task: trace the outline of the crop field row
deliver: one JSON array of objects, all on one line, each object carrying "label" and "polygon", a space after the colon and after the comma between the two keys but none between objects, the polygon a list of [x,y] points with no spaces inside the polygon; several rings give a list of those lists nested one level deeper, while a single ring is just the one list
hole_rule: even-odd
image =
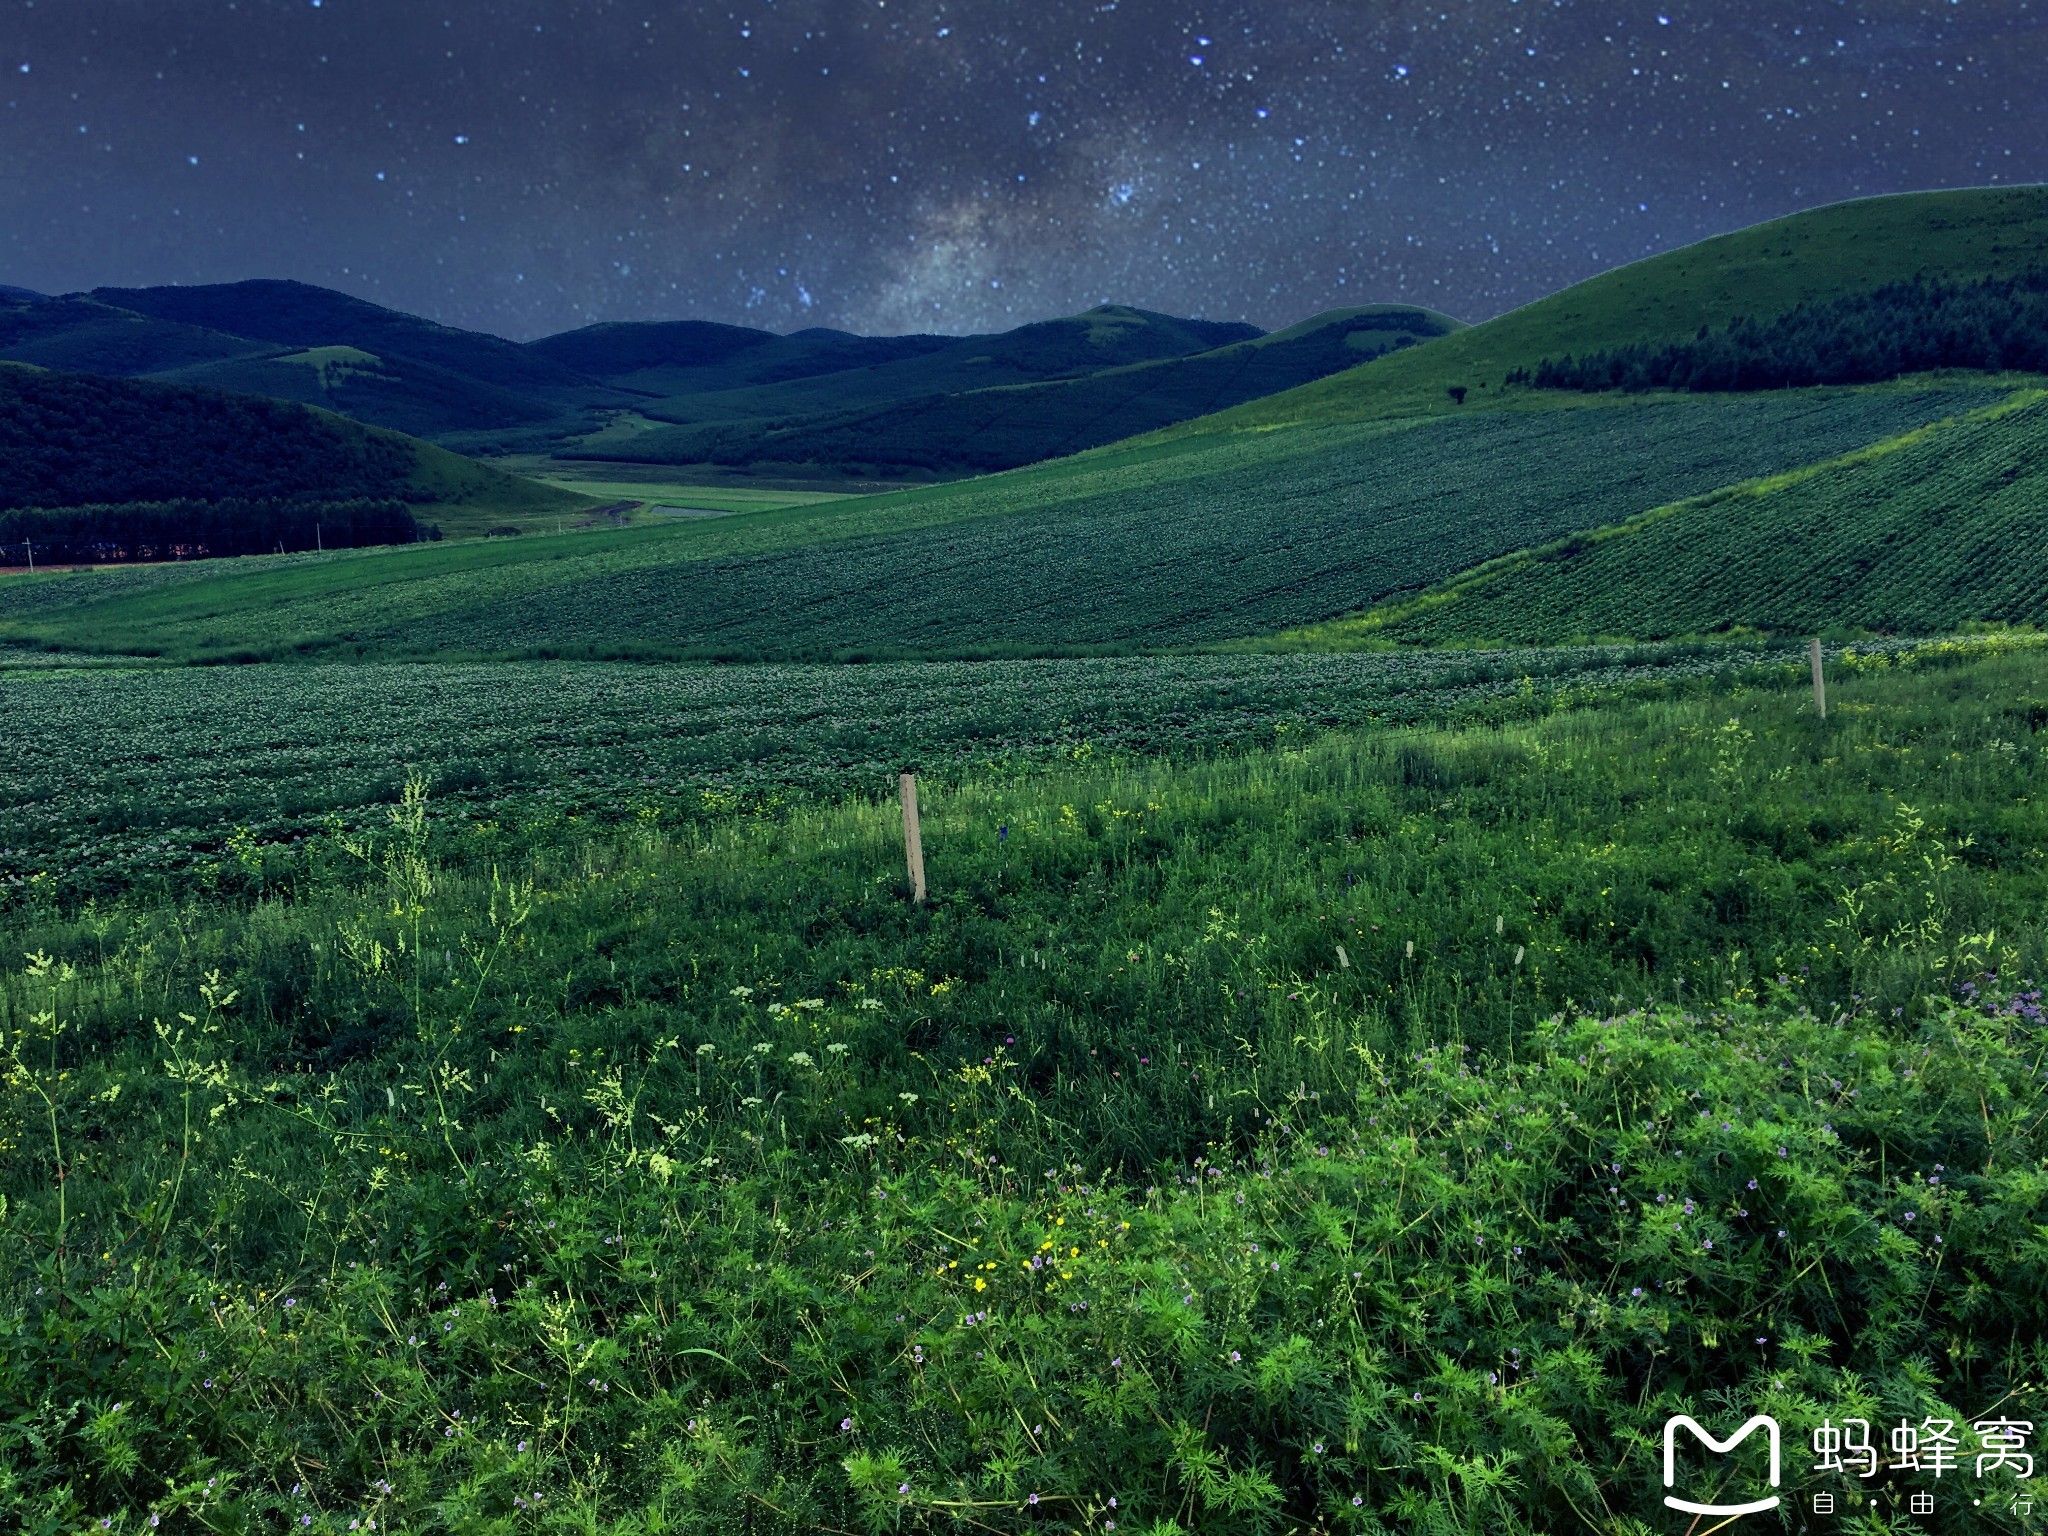
[{"label": "crop field row", "polygon": [[1537,413],[1485,412],[1406,427],[1317,428],[1140,446],[1010,475],[889,497],[717,520],[688,528],[533,542],[533,549],[432,552],[195,574],[126,587],[62,581],[0,584],[0,635],[81,649],[272,658],[332,650],[371,656],[732,656],[795,660],[849,655],[955,657],[1204,644],[1327,619],[1436,582],[1489,558],[1731,484],[1818,461],[2002,398],[1996,390],[1934,388],[1799,392],[1736,401],[1681,398]]},{"label": "crop field row", "polygon": [[472,603],[429,619],[413,637],[445,651],[465,644],[508,650],[543,642],[591,652],[632,643],[773,657],[860,651],[930,655],[1192,643],[1258,633],[1429,583],[1464,565],[1570,529],[1840,451],[1916,423],[1950,402],[1914,395],[1745,401],[1735,422],[1668,401],[1645,410],[1448,422],[1387,434],[1338,429],[1281,445],[1234,440],[1218,445],[1200,482],[1086,495],[1031,517],[1000,513],[927,530],[736,557],[677,562],[550,585],[506,602]]},{"label": "crop field row", "polygon": [[1737,625],[1785,632],[1850,625],[1887,632],[1934,632],[1969,618],[2035,626],[2048,620],[2048,399],[2037,394],[2030,402],[1941,426],[1827,471],[1737,494],[1704,498],[1663,515],[1534,553],[1377,621],[1369,614],[1359,627],[1375,636],[1425,644],[1480,639],[1507,642],[1590,634],[1658,638]]},{"label": "crop field row", "polygon": [[858,666],[661,667],[569,662],[128,669],[27,667],[0,672],[0,701],[23,753],[0,788],[0,894],[43,874],[76,891],[108,888],[182,871],[229,845],[293,840],[336,819],[349,826],[380,818],[414,766],[426,772],[438,799],[496,819],[693,815],[765,802],[784,793],[886,793],[905,761],[940,775],[1099,755],[1193,755],[1301,737],[1327,727],[1501,716],[1637,685],[1682,684],[1796,659],[1790,647],[1581,648],[1551,651],[1129,658]]}]

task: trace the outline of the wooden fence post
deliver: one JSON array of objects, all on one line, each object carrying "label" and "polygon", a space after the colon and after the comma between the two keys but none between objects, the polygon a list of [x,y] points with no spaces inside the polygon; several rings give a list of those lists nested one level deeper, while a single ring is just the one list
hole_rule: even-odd
[{"label": "wooden fence post", "polygon": [[902,808],[906,859],[914,903],[921,905],[928,899],[923,857],[915,772],[907,769],[900,773],[899,783]]},{"label": "wooden fence post", "polygon": [[1825,719],[1827,714],[1826,690],[1823,659],[1822,642],[1817,636],[1810,641],[1810,655],[1813,691],[1816,710],[1820,718]]}]

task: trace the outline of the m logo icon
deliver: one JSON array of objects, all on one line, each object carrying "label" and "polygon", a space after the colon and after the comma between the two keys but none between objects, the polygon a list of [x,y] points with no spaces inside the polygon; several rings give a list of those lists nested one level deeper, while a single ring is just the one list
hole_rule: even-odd
[{"label": "m logo icon", "polygon": [[[1695,1420],[1685,1414],[1668,1419],[1664,1428],[1663,1451],[1664,1486],[1668,1489],[1676,1485],[1676,1444],[1678,1431],[1682,1426],[1715,1454],[1729,1453],[1760,1427],[1765,1431],[1769,1455],[1768,1484],[1774,1489],[1780,1485],[1781,1461],[1779,1426],[1774,1419],[1760,1414],[1751,1418],[1726,1440],[1717,1440]],[[1687,1513],[1732,1517],[1767,1511],[1778,1506],[1782,1499],[1776,1494],[1749,1502],[1725,1504],[1696,1502],[1667,1494],[1663,1501],[1667,1507]]]}]

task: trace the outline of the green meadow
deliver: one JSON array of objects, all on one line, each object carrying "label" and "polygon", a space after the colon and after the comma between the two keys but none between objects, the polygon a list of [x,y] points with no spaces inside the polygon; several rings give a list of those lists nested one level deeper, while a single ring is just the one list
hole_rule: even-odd
[{"label": "green meadow", "polygon": [[[2033,1414],[2043,1373],[2039,992],[2044,949],[2041,653],[1988,641],[1841,673],[1826,723],[1790,681],[1466,727],[1354,729],[1198,762],[1098,761],[961,776],[925,800],[930,905],[907,901],[895,807],[879,791],[675,818],[656,800],[621,825],[517,827],[407,785],[380,826],[224,857],[239,877],[79,908],[18,892],[6,908],[0,1015],[7,1372],[0,1374],[0,1502],[17,1530],[606,1531],[1641,1531],[1658,1501],[1657,1432],[1667,1412],[1735,1402],[1777,1415],[1797,1445],[1825,1418]],[[1851,1485],[1849,1512],[1872,1530],[1897,1529]],[[2014,1530],[1990,1510],[1946,1529]]]}]

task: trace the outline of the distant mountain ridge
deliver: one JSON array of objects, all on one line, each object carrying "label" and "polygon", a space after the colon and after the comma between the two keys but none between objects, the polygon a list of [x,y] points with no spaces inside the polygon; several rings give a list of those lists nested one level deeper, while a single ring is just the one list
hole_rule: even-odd
[{"label": "distant mountain ridge", "polygon": [[[1224,409],[1454,332],[1460,323],[1434,312],[1407,306],[1371,306],[1330,312],[1273,335],[1239,326],[1240,339],[1214,348],[1132,361],[1095,370],[1012,379],[1013,362],[967,349],[961,364],[966,389],[904,396],[875,386],[890,370],[878,369],[835,411],[829,401],[799,420],[677,423],[589,443],[593,456],[657,463],[707,462],[738,466],[845,464],[871,475],[986,473],[1070,454]],[[1096,311],[1114,325],[1134,312]],[[668,420],[671,406],[649,408],[646,415]],[[994,340],[1019,351],[1015,334]],[[1165,317],[1143,317],[1149,327]]]},{"label": "distant mountain ridge", "polygon": [[503,338],[442,325],[334,291],[294,281],[258,279],[230,284],[94,290],[87,296],[98,302],[165,321],[196,326],[298,348],[346,345],[451,369],[488,384],[546,390],[578,390],[589,380]]},{"label": "distant mountain ridge", "polygon": [[[61,370],[169,382],[315,405],[467,452],[742,466],[797,463],[805,473],[926,476],[1005,466],[1100,441],[1107,420],[1144,430],[1314,378],[1360,360],[1327,337],[1303,347],[1298,326],[1252,367],[1234,350],[1267,340],[1253,324],[1184,318],[1113,303],[997,333],[868,337],[819,326],[785,334],[709,321],[604,322],[523,343],[432,322],[345,294],[292,280],[257,279],[223,284],[98,289],[51,298],[11,289],[0,293],[0,359]],[[1060,383],[1205,357],[1213,359],[1170,388],[1164,375],[1032,398],[1030,427],[988,440],[979,428],[992,390]],[[929,450],[904,445],[904,431],[934,433]],[[1410,341],[1440,332],[1430,321],[1412,331]]]}]

